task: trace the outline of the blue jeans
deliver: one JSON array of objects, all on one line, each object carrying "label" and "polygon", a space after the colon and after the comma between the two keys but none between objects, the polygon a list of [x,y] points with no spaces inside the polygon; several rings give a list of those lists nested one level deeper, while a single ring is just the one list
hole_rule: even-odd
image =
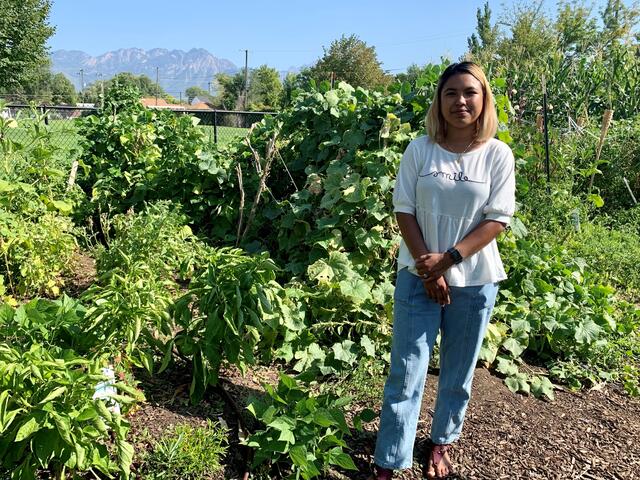
[{"label": "blue jeans", "polygon": [[478,286],[450,287],[450,304],[442,307],[427,296],[420,278],[404,268],[398,274],[394,298],[394,321],[390,371],[385,385],[383,403],[375,453],[375,462],[378,466],[391,469],[409,468],[412,464],[414,443],[428,364],[438,333],[441,332],[440,353],[440,369],[437,398],[431,431],[431,440],[437,444],[450,444],[459,437],[471,392],[471,385],[476,363],[498,290],[498,285],[493,283]]}]

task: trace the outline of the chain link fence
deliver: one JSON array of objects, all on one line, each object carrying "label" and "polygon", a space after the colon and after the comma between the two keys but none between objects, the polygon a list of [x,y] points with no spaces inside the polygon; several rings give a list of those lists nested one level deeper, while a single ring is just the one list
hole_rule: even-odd
[{"label": "chain link fence", "polygon": [[[0,113],[4,118],[13,118],[18,120],[18,127],[11,130],[11,138],[18,142],[23,143],[30,137],[28,132],[38,120],[43,121],[50,128],[55,144],[64,149],[74,149],[78,144],[80,139],[77,129],[78,119],[97,113],[98,109],[91,107],[51,106],[8,105]],[[207,138],[210,142],[223,144],[245,136],[253,124],[259,122],[267,115],[271,115],[275,113],[263,112],[227,111],[203,109],[191,110],[182,108],[168,109],[178,115],[190,115],[199,119],[198,126],[203,129]]]}]

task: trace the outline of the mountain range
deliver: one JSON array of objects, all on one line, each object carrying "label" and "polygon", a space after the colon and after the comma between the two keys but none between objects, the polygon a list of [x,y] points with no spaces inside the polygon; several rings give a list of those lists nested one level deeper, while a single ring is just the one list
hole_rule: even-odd
[{"label": "mountain range", "polygon": [[205,49],[195,48],[186,52],[182,50],[171,50],[158,48],[147,50],[136,48],[128,48],[109,52],[96,56],[92,56],[82,51],[72,50],[54,50],[51,55],[52,72],[65,74],[79,90],[82,79],[86,86],[100,79],[106,80],[121,72],[129,72],[136,75],[146,75],[155,81],[157,73],[160,86],[168,93],[176,97],[190,86],[198,86],[206,90],[213,86],[209,84],[217,73],[235,74],[240,69],[229,60],[216,57]]}]

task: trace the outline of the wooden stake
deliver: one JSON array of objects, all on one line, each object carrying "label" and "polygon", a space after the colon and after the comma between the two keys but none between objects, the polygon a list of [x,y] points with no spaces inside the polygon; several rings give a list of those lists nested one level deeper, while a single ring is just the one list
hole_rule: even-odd
[{"label": "wooden stake", "polygon": [[[598,144],[596,150],[596,155],[594,164],[594,168],[597,168],[605,138],[612,121],[613,111],[612,109],[608,109],[604,111],[602,123],[600,136]],[[589,182],[588,191],[590,194],[592,189],[596,172],[594,171],[592,174]]]}]

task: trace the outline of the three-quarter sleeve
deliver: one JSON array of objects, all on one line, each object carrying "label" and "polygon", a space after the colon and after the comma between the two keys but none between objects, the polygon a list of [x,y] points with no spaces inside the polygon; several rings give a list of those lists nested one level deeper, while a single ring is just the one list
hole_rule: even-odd
[{"label": "three-quarter sleeve", "polygon": [[415,215],[416,209],[416,188],[418,177],[417,156],[414,142],[411,142],[406,149],[401,159],[393,194],[393,199],[394,213],[405,213]]},{"label": "three-quarter sleeve", "polygon": [[489,199],[483,209],[485,219],[497,221],[508,225],[515,211],[515,163],[513,154],[510,148],[505,146],[496,152],[496,156],[491,168],[491,183]]}]

